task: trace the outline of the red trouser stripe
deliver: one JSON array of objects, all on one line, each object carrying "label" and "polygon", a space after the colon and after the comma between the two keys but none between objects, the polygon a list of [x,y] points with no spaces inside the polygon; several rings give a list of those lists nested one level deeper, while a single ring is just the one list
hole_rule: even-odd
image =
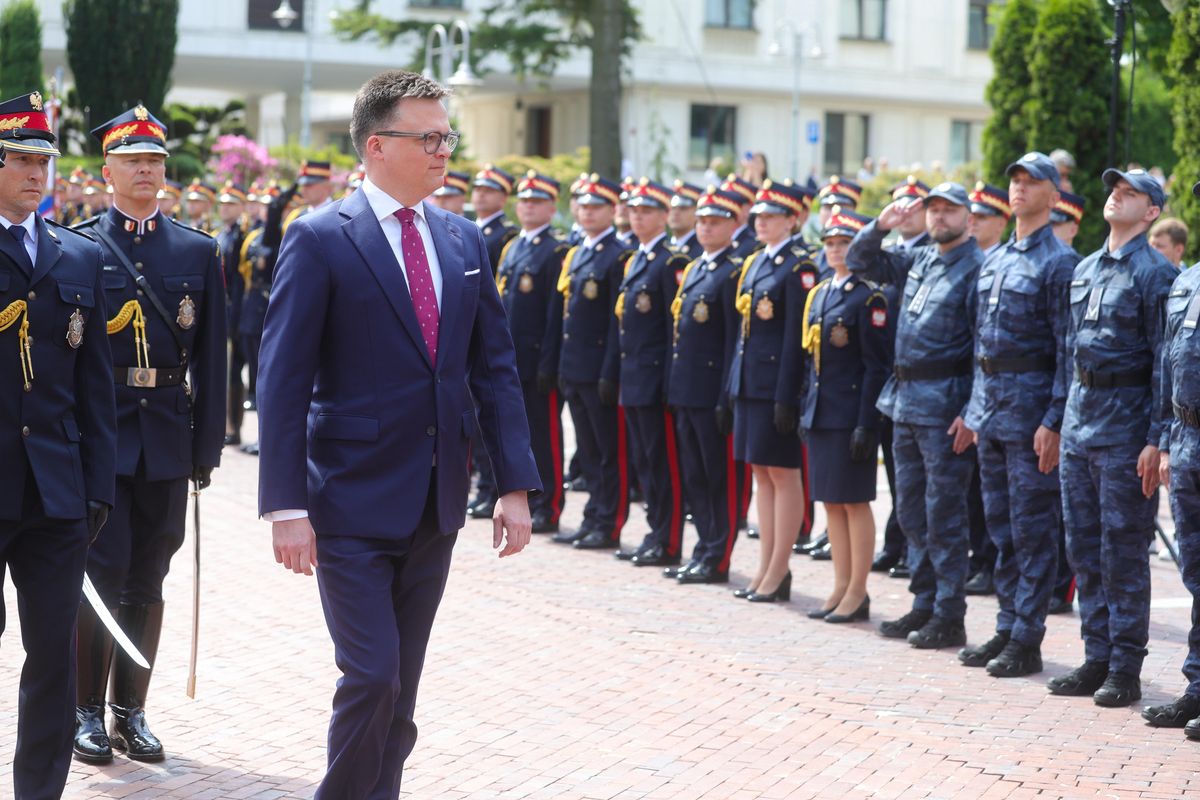
[{"label": "red trouser stripe", "polygon": [[719,571],[726,573],[729,569],[732,551],[737,534],[739,517],[738,470],[733,451],[733,439],[731,435],[726,437],[727,520],[727,539],[724,555],[718,567]]},{"label": "red trouser stripe", "polygon": [[812,507],[810,488],[808,449],[806,444],[801,443],[801,475],[803,499],[804,518],[801,525],[801,530],[807,535],[811,534],[813,522],[810,511]]},{"label": "red trouser stripe", "polygon": [[682,514],[681,481],[679,468],[677,443],[672,414],[664,408],[663,419],[665,431],[668,464],[671,487],[671,513],[669,534],[667,550],[670,556],[678,555],[681,550],[682,528]]},{"label": "red trouser stripe", "polygon": [[551,521],[557,524],[564,506],[562,428],[561,414],[557,389],[551,389],[548,395],[548,406],[550,423],[549,432],[554,479],[554,485],[551,502]]},{"label": "red trouser stripe", "polygon": [[610,535],[610,540],[619,543],[620,535],[627,518],[629,504],[628,465],[626,423],[624,409],[619,404],[617,408],[618,448],[617,456],[619,480],[615,526]]},{"label": "red trouser stripe", "polygon": [[1064,600],[1069,603],[1073,603],[1076,591],[1076,578],[1073,576],[1065,593]]}]

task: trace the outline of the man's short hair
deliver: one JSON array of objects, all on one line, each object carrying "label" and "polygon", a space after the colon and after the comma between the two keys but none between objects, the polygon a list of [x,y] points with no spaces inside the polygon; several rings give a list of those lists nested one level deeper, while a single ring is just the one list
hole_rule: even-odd
[{"label": "man's short hair", "polygon": [[1150,237],[1161,235],[1167,236],[1174,245],[1187,247],[1189,230],[1186,224],[1178,218],[1169,217],[1160,219],[1153,224],[1149,232]]},{"label": "man's short hair", "polygon": [[441,100],[449,96],[450,91],[435,81],[415,72],[400,70],[389,70],[373,77],[360,88],[354,100],[350,129],[352,143],[360,158],[365,158],[365,142],[375,131],[379,130],[393,118],[398,101],[408,98]]}]

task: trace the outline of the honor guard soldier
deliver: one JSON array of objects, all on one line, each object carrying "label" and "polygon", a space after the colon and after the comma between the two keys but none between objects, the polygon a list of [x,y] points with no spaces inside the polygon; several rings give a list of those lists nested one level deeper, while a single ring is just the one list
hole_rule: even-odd
[{"label": "honor guard soldier", "polygon": [[[832,210],[836,207],[843,210],[855,210],[861,197],[862,189],[857,183],[844,179],[837,175],[832,175],[827,183],[819,189],[817,193],[818,214],[806,223],[802,232],[805,239],[811,247],[820,249],[823,245],[823,232],[832,214]],[[828,269],[823,260],[823,256],[818,255],[815,259],[822,279],[828,277]]]},{"label": "honor guard soldier", "polygon": [[[969,232],[969,200],[966,190],[957,183],[942,183],[917,204],[893,202],[854,239],[847,257],[851,271],[896,287],[898,299],[894,367],[877,405],[894,424],[895,498],[899,525],[908,540],[907,563],[911,571],[912,610],[902,618],[881,624],[881,635],[906,639],[920,649],[964,645],[965,585],[968,575],[968,489],[976,463],[970,434],[962,419],[971,394],[978,271],[984,257]],[[932,235],[932,244],[907,251],[882,249],[882,241],[892,228],[901,228],[907,216],[924,215]],[[984,666],[997,652],[984,657],[962,658],[970,666]]]},{"label": "honor guard soldier", "polygon": [[356,191],[360,189],[365,178],[365,174],[360,164],[360,168],[351,173],[347,180],[347,187],[343,194],[343,199],[350,196]]},{"label": "honor guard soldier", "polygon": [[572,222],[566,237],[566,243],[572,247],[582,242],[585,237],[578,220],[579,213],[577,200],[584,185],[588,183],[589,173],[583,173],[569,186],[569,210]]},{"label": "honor guard soldier", "polygon": [[751,208],[755,201],[758,188],[731,172],[719,188],[723,191],[734,192],[743,198],[742,212],[738,219],[739,227],[735,232],[732,242],[735,257],[744,258],[761,247],[760,243],[755,237],[754,231],[749,224]]},{"label": "honor guard soldier", "polygon": [[62,224],[61,219],[62,212],[66,205],[67,181],[63,176],[59,175],[54,178],[54,189],[53,196],[54,208],[56,209],[55,220]]},{"label": "honor guard soldier", "polygon": [[73,225],[95,215],[87,205],[83,194],[87,183],[91,176],[81,167],[74,167],[67,179],[67,185],[66,202],[60,210],[60,222],[65,225]]},{"label": "honor guard soldier", "polygon": [[552,541],[571,544],[580,549],[618,548],[620,533],[628,517],[629,496],[626,427],[623,411],[618,407],[619,356],[616,305],[626,260],[633,254],[618,243],[613,220],[620,193],[619,185],[593,173],[582,187],[577,200],[580,224],[586,238],[565,254],[557,286],[563,305],[563,330],[559,369],[559,382],[571,411],[576,428],[576,440],[590,493],[578,531],[561,531]]},{"label": "honor guard soldier", "polygon": [[174,219],[178,218],[180,211],[179,205],[183,192],[182,184],[166,178],[162,188],[158,191],[157,196],[160,211],[163,215]]},{"label": "honor guard soldier", "polygon": [[734,461],[732,439],[733,415],[725,382],[742,319],[736,308],[736,289],[742,263],[732,255],[731,244],[742,196],[711,188],[698,199],[696,211],[696,237],[704,251],[686,268],[671,307],[673,330],[667,404],[672,407],[685,493],[699,539],[688,563],[678,569],[668,568],[663,573],[682,584],[727,582],[732,551],[737,534],[745,470]]},{"label": "honor guard soldier", "polygon": [[1056,236],[1065,244],[1073,249],[1073,242],[1078,233],[1086,205],[1086,198],[1069,192],[1060,192],[1060,197],[1051,213],[1051,222]]},{"label": "honor guard soldier", "polygon": [[558,364],[562,333],[562,308],[557,286],[562,260],[568,246],[551,234],[550,222],[555,214],[560,184],[554,179],[531,170],[517,185],[516,213],[522,228],[521,233],[506,244],[500,258],[497,287],[507,315],[530,428],[532,450],[545,491],[529,500],[534,533],[557,532],[564,503],[563,471],[562,402],[557,386]]},{"label": "honor guard soldier", "polygon": [[[1169,487],[1171,512],[1175,523],[1175,537],[1179,550],[1183,583],[1192,595],[1192,623],[1188,633],[1188,651],[1181,670],[1188,683],[1184,693],[1171,703],[1144,708],[1142,715],[1153,727],[1183,728],[1187,738],[1200,742],[1200,336],[1195,335],[1200,323],[1200,269],[1184,269],[1173,282],[1166,304],[1166,330],[1161,359],[1161,391],[1158,397],[1160,418],[1163,424],[1160,440],[1161,461],[1160,472],[1163,483]],[[1200,182],[1193,186],[1194,195],[1200,198]]]},{"label": "honor guard soldier", "polygon": [[242,247],[246,234],[245,210],[247,205],[247,195],[243,187],[227,181],[218,195],[218,213],[221,223],[217,238],[222,258],[227,310],[227,328],[229,343],[228,395],[227,402],[228,423],[225,445],[241,445],[240,433],[244,414],[245,388],[241,375],[246,362],[241,340],[238,334],[246,284],[240,268]]},{"label": "honor guard soldier", "polygon": [[[280,198],[286,198],[286,202],[290,203],[293,196],[298,196],[302,204],[285,215],[280,231],[280,235],[286,232],[287,228],[296,218],[325,206],[332,201],[333,190],[331,162],[326,161],[303,160],[294,187],[295,195],[284,193]],[[271,237],[267,236],[263,243],[272,246]],[[277,255],[278,244],[273,247]]]},{"label": "honor guard soldier", "polygon": [[696,237],[695,232],[697,204],[703,190],[698,187],[677,179],[674,183],[674,191],[672,195],[667,224],[670,234],[670,247],[687,258],[689,262],[698,258],[703,252],[703,248]]},{"label": "honor guard soldier", "polygon": [[442,209],[460,216],[464,216],[465,201],[470,182],[470,177],[467,173],[448,170],[443,180],[443,185],[433,192],[430,198],[432,204]]},{"label": "honor guard soldier", "polygon": [[216,231],[213,221],[213,211],[217,198],[217,193],[215,188],[195,178],[187,187],[184,194],[185,207],[189,224],[193,227],[211,235]]},{"label": "honor guard soldier", "polygon": [[[102,256],[96,242],[37,215],[51,157],[59,156],[39,92],[0,102],[0,240],[0,413],[6,433],[0,451],[0,577],[8,572],[19,593],[18,608],[26,656],[20,679],[20,700],[12,772],[16,800],[51,800],[62,795],[70,764],[75,681],[76,624],[87,552],[114,503],[116,423],[101,273]],[[95,628],[80,624],[79,647],[87,647]]]},{"label": "honor guard soldier", "polygon": [[634,179],[630,176],[626,176],[621,183],[619,197],[614,218],[617,238],[621,245],[632,250],[639,245],[631,229],[627,203],[630,191],[635,185]]},{"label": "honor guard soldier", "polygon": [[1125,707],[1141,698],[1140,673],[1148,642],[1151,586],[1147,547],[1153,541],[1159,482],[1159,448],[1165,422],[1160,373],[1165,311],[1176,270],[1147,240],[1146,233],[1166,203],[1160,184],[1142,168],[1127,171],[1106,169],[1101,178],[1109,192],[1102,214],[1111,229],[1103,247],[1077,264],[1070,286],[1070,321],[1060,366],[1071,378],[1062,428],[1061,481],[1068,556],[1077,580],[1085,661],[1079,669],[1047,682],[1052,694],[1091,695],[1098,706]]},{"label": "honor guard soldier", "polygon": [[1012,214],[1007,191],[981,181],[976,183],[974,190],[970,194],[970,233],[975,239],[985,258],[1000,246],[1004,231],[1010,221]]},{"label": "honor guard soldier", "polygon": [[[925,227],[926,222],[924,213],[915,213],[902,221],[903,227],[897,227],[897,239],[891,247],[902,251],[908,252],[917,247],[924,246],[932,243]],[[893,202],[901,202],[921,209],[924,198],[929,195],[929,187],[913,175],[908,175],[906,180],[894,186],[891,193]]]},{"label": "honor guard soldier", "polygon": [[[98,627],[90,610],[81,614],[81,626],[90,626],[96,636],[78,655],[79,682],[75,752],[83,760],[97,764],[110,760],[115,747],[135,760],[162,760],[163,746],[146,725],[145,704],[163,620],[162,585],[173,555],[183,543],[189,479],[198,491],[207,487],[219,462],[225,428],[226,318],[219,246],[211,236],[161,216],[156,196],[164,178],[166,126],[140,105],[91,131],[103,147],[105,179],[114,185],[115,207],[79,227],[103,247],[108,341],[113,354],[118,426],[116,502],[104,536],[92,546],[87,569],[102,599],[152,667],[140,668],[122,651],[113,652],[112,639]],[[114,719],[110,735],[104,731],[104,703],[111,661],[113,678],[108,703]]]},{"label": "honor guard soldier", "polygon": [[666,227],[671,200],[671,190],[644,177],[628,190],[626,201],[632,233],[640,245],[627,262],[615,308],[618,322],[620,357],[620,403],[626,419],[635,468],[646,492],[648,532],[636,550],[618,552],[617,557],[639,566],[678,566],[681,560],[683,524],[682,483],[673,416],[667,407],[671,342],[674,322],[669,309],[689,259],[669,248]]},{"label": "honor guard soldier", "polygon": [[[1054,236],[1048,218],[1058,192],[1058,171],[1046,155],[1032,151],[1008,166],[1010,204],[1016,220],[1014,235],[982,263],[977,281],[975,371],[965,424],[977,437],[983,503],[988,532],[999,553],[993,574],[999,607],[994,638],[971,650],[970,659],[987,663],[989,673],[1001,678],[1041,671],[1040,647],[1057,561],[1055,538],[1062,510],[1058,480],[1059,438],[1066,396],[1068,364],[1061,363],[1060,354],[1068,322],[1068,287],[1077,257]],[[1003,669],[993,668],[992,659],[1007,662]]]},{"label": "honor guard soldier", "polygon": [[497,269],[500,253],[504,246],[518,234],[519,230],[504,214],[504,208],[514,184],[513,176],[491,164],[487,164],[475,175],[472,185],[471,198],[476,214],[476,222],[483,233],[487,246],[493,272]]}]

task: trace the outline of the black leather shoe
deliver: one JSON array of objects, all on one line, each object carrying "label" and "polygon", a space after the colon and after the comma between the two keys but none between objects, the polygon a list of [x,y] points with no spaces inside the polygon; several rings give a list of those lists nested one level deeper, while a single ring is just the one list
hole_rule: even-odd
[{"label": "black leather shoe", "polygon": [[558,522],[552,521],[549,514],[539,512],[532,515],[532,533],[538,534],[558,532],[559,528]]},{"label": "black leather shoe", "polygon": [[879,633],[886,638],[906,639],[909,633],[916,631],[926,624],[932,616],[932,610],[920,610],[914,609],[897,620],[885,621],[879,627]]},{"label": "black leather shoe", "polygon": [[1081,666],[1061,676],[1050,678],[1047,682],[1047,687],[1051,694],[1063,696],[1086,696],[1093,695],[1105,682],[1108,675],[1108,663],[1103,661],[1086,661]]},{"label": "black leather shoe", "polygon": [[828,543],[828,537],[827,533],[823,533],[816,537],[812,538],[807,542],[799,546],[798,549],[794,546],[793,548],[795,552],[810,554],[814,551],[827,545]]},{"label": "black leather shoe", "polygon": [[753,603],[766,603],[785,602],[790,601],[790,591],[792,579],[792,573],[789,571],[774,591],[767,593],[762,593],[758,591],[752,592],[745,598]]},{"label": "black leather shoe", "polygon": [[747,538],[756,540],[760,538],[760,534],[758,528],[749,526],[747,526],[745,530],[745,534]]},{"label": "black leather shoe", "polygon": [[998,656],[987,663],[986,670],[989,675],[998,678],[1014,678],[1039,673],[1043,670],[1043,665],[1039,645],[1027,645],[1011,639]]},{"label": "black leather shoe", "polygon": [[253,442],[251,443],[247,443],[240,446],[240,451],[248,455],[257,456],[259,455],[259,446],[258,442]]},{"label": "black leather shoe", "polygon": [[149,729],[146,723],[144,711],[141,707],[127,708],[110,703],[113,719],[113,724],[110,736],[112,747],[125,753],[131,759],[137,761],[160,761],[165,758],[162,744]]},{"label": "black leather shoe", "polygon": [[496,501],[490,498],[477,498],[475,502],[468,507],[468,515],[473,519],[491,519],[494,513]]},{"label": "black leather shoe", "polygon": [[678,576],[677,581],[681,584],[720,584],[727,583],[729,579],[729,571],[720,571],[716,565],[701,563]]},{"label": "black leather shoe", "polygon": [[885,550],[877,554],[872,562],[871,569],[872,572],[883,573],[887,572],[899,563],[900,559],[900,555],[890,553]]},{"label": "black leather shoe", "polygon": [[993,659],[1000,655],[1010,640],[1010,632],[998,632],[984,644],[964,648],[958,652],[959,661],[964,665],[970,667],[984,667]]},{"label": "black leather shoe", "polygon": [[582,475],[571,480],[568,485],[569,490],[577,492],[589,492],[589,485],[586,477],[582,476]]},{"label": "black leather shoe", "polygon": [[870,599],[868,595],[856,610],[848,614],[844,614],[830,613],[824,617],[824,622],[832,624],[843,624],[864,621],[868,621],[870,617]]},{"label": "black leather shoe", "polygon": [[227,433],[224,438],[224,446],[240,446],[242,442],[240,433]]},{"label": "black leather shoe", "polygon": [[76,725],[73,748],[73,754],[77,759],[86,763],[97,764],[110,763],[113,758],[113,751],[109,737],[105,729],[104,706],[76,706]]},{"label": "black leather shoe", "polygon": [[557,543],[570,545],[586,536],[589,532],[587,528],[582,527],[577,530],[563,530],[551,536],[551,541]]},{"label": "black leather shoe", "polygon": [[619,542],[600,531],[591,531],[581,538],[573,542],[571,545],[577,549],[589,550],[615,549],[619,547]]},{"label": "black leather shoe", "polygon": [[1070,614],[1073,610],[1073,603],[1068,601],[1061,597],[1052,597],[1048,607],[1047,614]]},{"label": "black leather shoe", "polygon": [[613,554],[615,559],[622,561],[631,561],[642,551],[642,547],[636,550],[618,550]]},{"label": "black leather shoe", "polygon": [[673,566],[665,568],[662,573],[665,578],[673,579],[677,579],[684,573],[698,566],[699,562],[690,559],[689,562],[680,566]]},{"label": "black leather shoe", "polygon": [[896,579],[904,579],[906,580],[911,578],[911,570],[909,566],[905,561],[901,560],[893,567],[888,572],[888,577]]},{"label": "black leather shoe", "polygon": [[733,590],[733,596],[740,599],[748,599],[755,591],[748,586]]},{"label": "black leather shoe", "polygon": [[247,411],[257,411],[256,395],[250,394],[243,403],[243,409]]},{"label": "black leather shoe", "polygon": [[921,628],[908,634],[907,641],[916,649],[941,649],[951,647],[963,647],[966,642],[965,628],[962,620],[947,620],[934,615]]},{"label": "black leather shoe", "polygon": [[807,618],[817,620],[823,619],[833,613],[834,608],[825,609],[823,608],[809,610],[806,614]]},{"label": "black leather shoe", "polygon": [[824,546],[809,553],[810,557],[815,561],[832,561],[832,551],[831,546],[827,542]]},{"label": "black leather shoe", "polygon": [[1109,672],[1103,684],[1093,695],[1094,703],[1099,706],[1108,707],[1126,707],[1142,698],[1139,676],[1121,672]]},{"label": "black leather shoe", "polygon": [[1184,726],[1184,734],[1189,740],[1196,741],[1200,741],[1200,719],[1193,719]]},{"label": "black leather shoe", "polygon": [[631,560],[634,565],[639,567],[652,566],[659,566],[663,567],[679,565],[681,562],[681,556],[677,554],[673,555],[668,554],[663,548],[655,546],[635,553]]},{"label": "black leather shoe", "polygon": [[1153,727],[1176,728],[1183,728],[1192,720],[1200,717],[1200,697],[1185,694],[1176,700],[1168,704],[1143,708],[1141,716]]},{"label": "black leather shoe", "polygon": [[995,587],[992,573],[985,570],[981,570],[971,577],[966,583],[964,587],[965,594],[978,596],[991,595],[995,593]]}]

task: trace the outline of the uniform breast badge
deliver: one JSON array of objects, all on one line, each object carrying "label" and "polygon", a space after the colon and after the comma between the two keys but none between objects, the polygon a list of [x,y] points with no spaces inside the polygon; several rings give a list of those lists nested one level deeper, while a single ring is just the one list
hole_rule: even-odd
[{"label": "uniform breast badge", "polygon": [[698,323],[702,324],[707,322],[709,318],[709,308],[702,296],[694,306],[692,314],[693,319]]},{"label": "uniform breast badge", "polygon": [[831,344],[836,347],[841,348],[847,346],[849,342],[849,332],[839,319],[838,323],[831,329],[829,339]]},{"label": "uniform breast badge", "polygon": [[72,314],[69,319],[67,328],[66,339],[69,346],[73,349],[78,349],[81,345],[83,337],[84,327],[84,319],[79,308],[77,308]]},{"label": "uniform breast badge", "polygon": [[195,323],[195,317],[196,307],[189,295],[185,295],[179,306],[179,312],[177,318],[177,323],[181,329],[186,330],[190,329]]},{"label": "uniform breast badge", "polygon": [[534,285],[533,277],[528,273],[522,273],[518,282],[518,288],[521,293],[529,293],[533,291]]},{"label": "uniform breast badge", "polygon": [[589,277],[585,282],[583,288],[583,294],[586,299],[591,300],[597,299],[599,292],[599,286],[597,281]]},{"label": "uniform breast badge", "polygon": [[773,319],[774,315],[774,306],[769,296],[765,295],[757,302],[755,309],[755,313],[758,318],[763,321],[768,321]]},{"label": "uniform breast badge", "polygon": [[641,313],[648,313],[651,311],[652,303],[650,295],[645,292],[639,292],[636,298],[635,305],[636,309]]}]

